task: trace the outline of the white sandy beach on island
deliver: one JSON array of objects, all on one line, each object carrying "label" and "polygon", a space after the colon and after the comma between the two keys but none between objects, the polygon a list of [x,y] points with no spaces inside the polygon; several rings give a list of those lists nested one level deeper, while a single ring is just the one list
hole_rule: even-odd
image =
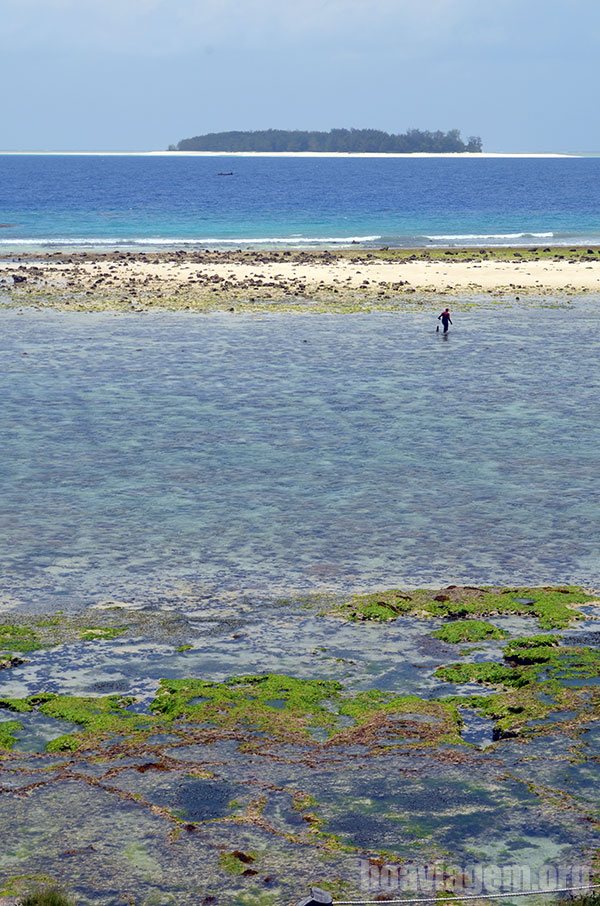
[{"label": "white sandy beach on island", "polygon": [[[547,255],[536,260],[532,250],[456,250],[432,253],[425,251],[323,251],[279,250],[83,252],[44,254],[29,253],[0,259],[0,290],[13,302],[63,308],[103,309],[137,307],[220,309],[234,303],[237,311],[246,303],[297,307],[302,304],[341,307],[395,308],[445,297],[459,303],[460,299],[485,294],[510,299],[600,293],[600,248],[571,250],[557,248],[540,250]],[[465,260],[451,260],[460,255]]]},{"label": "white sandy beach on island", "polygon": [[595,155],[560,152],[406,152],[399,153],[391,152],[325,152],[307,151],[303,152],[291,151],[194,151],[160,150],[111,150],[97,151],[39,150],[37,151],[0,151],[0,155],[17,156],[122,156],[177,157],[207,157],[211,158],[226,157],[239,158],[243,157],[294,158],[359,158],[370,159],[374,158],[411,159],[433,158],[472,159],[505,158],[509,159],[528,158],[577,158]]}]

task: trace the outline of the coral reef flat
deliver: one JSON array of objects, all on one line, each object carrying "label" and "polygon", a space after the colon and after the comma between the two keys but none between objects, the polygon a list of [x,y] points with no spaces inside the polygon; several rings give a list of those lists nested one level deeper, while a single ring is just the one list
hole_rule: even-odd
[{"label": "coral reef flat", "polygon": [[150,251],[26,253],[0,258],[0,291],[6,303],[82,311],[159,309],[209,311],[215,310],[338,312],[403,310],[439,302],[440,296],[458,307],[487,304],[537,304],[559,293],[564,298],[600,293],[600,247],[542,247],[446,249],[300,250]]},{"label": "coral reef flat", "polygon": [[362,595],[322,594],[264,602],[248,599],[235,620],[186,604],[180,610],[130,609],[120,604],[65,614],[13,614],[0,625],[0,813],[2,894],[17,895],[37,884],[61,882],[80,903],[217,903],[254,904],[295,902],[312,883],[351,898],[360,897],[365,865],[415,866],[434,862],[524,864],[540,876],[547,865],[593,865],[597,841],[594,768],[600,753],[598,703],[600,601],[594,591],[579,587],[451,587],[436,589],[389,589]]}]

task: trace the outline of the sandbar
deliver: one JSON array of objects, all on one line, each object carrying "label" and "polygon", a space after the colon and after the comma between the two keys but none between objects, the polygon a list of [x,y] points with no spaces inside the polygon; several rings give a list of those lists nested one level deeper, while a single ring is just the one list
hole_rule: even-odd
[{"label": "sandbar", "polygon": [[99,311],[103,310],[138,311],[153,309],[213,311],[277,310],[331,312],[408,310],[445,301],[455,307],[494,304],[542,304],[581,295],[600,295],[600,247],[558,247],[518,248],[408,249],[264,250],[198,250],[23,253],[0,258],[0,298],[5,305],[48,307],[61,310]]}]

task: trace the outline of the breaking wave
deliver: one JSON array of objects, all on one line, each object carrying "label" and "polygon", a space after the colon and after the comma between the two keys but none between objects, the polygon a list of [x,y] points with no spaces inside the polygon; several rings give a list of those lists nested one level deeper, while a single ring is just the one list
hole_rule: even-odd
[{"label": "breaking wave", "polygon": [[382,235],[364,235],[363,236],[323,237],[292,236],[288,237],[258,237],[216,238],[212,237],[192,238],[141,237],[129,238],[87,237],[83,238],[63,237],[10,239],[0,238],[0,246],[75,247],[96,247],[169,246],[181,246],[185,245],[204,246],[233,245],[269,245],[302,246],[332,244],[357,244],[382,240]]}]

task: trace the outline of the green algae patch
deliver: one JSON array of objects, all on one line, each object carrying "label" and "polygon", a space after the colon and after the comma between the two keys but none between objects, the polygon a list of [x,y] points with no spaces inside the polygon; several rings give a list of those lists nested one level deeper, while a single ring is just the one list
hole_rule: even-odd
[{"label": "green algae patch", "polygon": [[396,695],[378,690],[369,690],[342,700],[339,705],[339,713],[354,720],[355,726],[339,732],[335,737],[335,742],[373,742],[395,738],[413,740],[430,744],[463,744],[460,733],[462,722],[458,709],[453,702],[443,702],[421,698],[415,695]]},{"label": "green algae patch", "polygon": [[531,726],[531,721],[547,720],[558,710],[572,710],[574,717],[571,723],[578,724],[596,712],[595,698],[586,682],[600,677],[600,652],[593,648],[561,645],[558,635],[539,635],[512,640],[504,647],[505,664],[487,663],[454,664],[438,668],[434,674],[442,680],[456,684],[477,683],[502,690],[490,695],[448,696],[444,701],[472,708],[495,723],[495,738],[534,733],[540,726],[547,729],[547,725]]},{"label": "green algae patch", "polygon": [[594,679],[600,677],[600,652],[594,648],[561,645],[559,635],[539,635],[510,641],[504,648],[505,665],[490,662],[478,663],[461,663],[440,667],[435,672],[436,676],[445,681],[460,684],[473,682],[496,686],[519,687],[532,684],[544,684],[556,688],[564,681]]},{"label": "green algae patch", "polygon": [[449,586],[440,590],[419,589],[410,591],[392,589],[380,592],[354,596],[349,600],[334,608],[331,612],[353,622],[370,621],[381,622],[395,620],[400,616],[409,614],[425,617],[439,617],[454,621],[466,621],[472,618],[506,614],[529,615],[536,617],[542,630],[563,628],[582,616],[575,607],[596,600],[595,596],[579,586],[539,587],[473,587]]},{"label": "green algae patch", "polygon": [[209,724],[221,728],[253,727],[278,738],[309,737],[309,730],[316,727],[332,730],[336,723],[336,716],[324,705],[339,694],[341,687],[336,681],[302,680],[286,676],[268,675],[234,677],[222,683],[209,682],[197,679],[162,680],[157,695],[151,707],[154,712],[170,720],[181,719]]},{"label": "green algae patch", "polygon": [[51,617],[30,618],[24,617],[20,622],[0,624],[0,652],[15,652],[26,653],[58,647],[63,644],[81,641],[112,640],[123,634],[129,627],[122,625],[104,625],[100,626],[81,625],[81,617],[58,614]]},{"label": "green algae patch", "polygon": [[475,615],[479,616],[507,614],[534,615],[543,629],[565,628],[573,621],[581,618],[581,614],[573,606],[593,601],[595,597],[578,586],[566,586],[557,588],[545,587],[534,588],[528,587],[505,589],[480,589],[473,598],[455,601],[451,596],[447,601],[435,600],[428,608],[429,612],[442,617],[460,618]]},{"label": "green algae patch", "polygon": [[46,748],[48,752],[64,752],[75,751],[81,748],[96,747],[100,740],[126,736],[127,737],[145,735],[155,728],[157,721],[152,717],[130,711],[128,708],[136,699],[116,695],[101,697],[82,697],[47,693],[23,699],[0,699],[0,707],[17,713],[37,711],[45,716],[79,725],[82,729],[81,733],[76,733],[63,735],[49,742]]},{"label": "green algae patch", "polygon": [[28,699],[0,698],[0,709],[3,709],[18,713],[27,713],[34,710],[33,706]]},{"label": "green algae patch", "polygon": [[560,681],[595,679],[600,677],[600,650],[591,647],[562,645],[560,637],[555,635],[542,635],[521,639],[517,639],[504,646],[504,658],[514,665],[541,665],[544,669],[538,676],[542,675],[549,681]]},{"label": "green algae patch", "polygon": [[128,633],[135,638],[155,639],[161,642],[172,640],[174,645],[186,642],[187,623],[180,615],[169,613],[153,613],[131,610],[116,605],[112,607],[89,607],[79,613],[29,614],[11,615],[11,622],[0,623],[0,668],[12,666],[7,656],[52,649],[69,644],[105,642],[114,641]]},{"label": "green algae patch", "polygon": [[48,742],[45,750],[50,753],[66,753],[78,751],[83,745],[83,739],[74,734],[64,734]]},{"label": "green algae patch", "polygon": [[[86,732],[92,734],[96,738],[135,733],[152,729],[155,722],[150,717],[127,710],[127,706],[135,702],[134,698],[114,695],[103,697],[81,697],[56,694],[45,696],[43,701],[39,704],[39,711],[47,716],[81,725]],[[34,696],[30,701],[36,701]]]},{"label": "green algae patch", "polygon": [[0,651],[16,651],[24,653],[38,650],[43,647],[40,637],[31,626],[16,624],[0,624]]},{"label": "green algae patch", "polygon": [[454,704],[426,700],[413,695],[399,696],[391,692],[372,690],[350,696],[337,681],[303,680],[283,675],[267,675],[234,677],[222,683],[214,683],[196,679],[163,680],[151,709],[166,719],[194,722],[213,729],[253,730],[276,740],[319,741],[325,744],[383,744],[391,738],[413,740],[428,743],[460,743],[460,717]]},{"label": "green algae patch", "polygon": [[454,664],[438,668],[435,672],[436,676],[444,681],[459,685],[474,683],[496,686],[513,686],[518,687],[533,681],[523,671],[492,662],[483,663],[466,663]]},{"label": "green algae patch", "polygon": [[48,888],[53,889],[57,886],[53,878],[40,874],[22,874],[13,876],[3,881],[0,887],[0,896],[25,898],[36,894],[40,891]]},{"label": "green algae patch", "polygon": [[227,874],[235,876],[243,875],[250,870],[254,875],[257,871],[248,868],[256,862],[258,856],[255,851],[249,852],[245,852],[238,850],[219,854],[219,865]]},{"label": "green algae patch", "polygon": [[10,751],[13,749],[17,741],[17,733],[22,730],[22,724],[17,721],[5,721],[0,723],[0,753]]},{"label": "green algae patch", "polygon": [[337,611],[340,615],[353,622],[367,621],[384,622],[395,620],[399,616],[415,612],[416,593],[410,594],[397,589],[391,589],[369,594],[353,596],[350,600],[342,605]]},{"label": "green algae patch", "polygon": [[514,639],[506,645],[503,650],[504,658],[516,663],[527,664],[546,662],[554,658],[557,649],[561,644],[561,636],[556,634],[548,635],[544,634]]},{"label": "green algae patch", "polygon": [[438,630],[431,633],[433,637],[446,642],[454,644],[462,642],[477,642],[490,639],[502,639],[507,637],[508,633],[488,622],[474,619],[456,620],[447,623]]},{"label": "green algae patch", "polygon": [[[298,679],[283,675],[235,676],[223,682],[210,682],[194,678],[162,680],[148,715],[130,709],[135,699],[121,696],[87,697],[45,693],[22,699],[0,699],[0,708],[17,713],[38,712],[47,717],[77,725],[81,730],[59,736],[47,743],[46,751],[56,753],[95,749],[105,740],[125,748],[143,742],[151,735],[169,728],[184,738],[190,733],[208,733],[212,736],[235,734],[245,746],[260,742],[290,742],[304,744],[378,746],[405,742],[428,745],[460,743],[461,718],[455,703],[422,699],[415,695],[397,695],[390,691],[370,690],[351,695],[336,681]],[[0,725],[6,728],[7,748],[12,748],[11,721]]]},{"label": "green algae patch", "polygon": [[295,790],[292,794],[292,807],[295,811],[304,812],[315,808],[318,804],[318,800],[311,794],[301,790]]},{"label": "green algae patch", "polygon": [[69,897],[65,893],[61,888],[53,886],[52,887],[40,888],[29,893],[20,901],[20,906],[75,906],[75,902]]},{"label": "green algae patch", "polygon": [[83,641],[113,640],[124,634],[127,630],[128,627],[122,626],[120,627],[111,626],[107,627],[92,627],[81,630],[79,637]]},{"label": "green algae patch", "polygon": [[567,693],[558,693],[549,698],[542,695],[541,690],[531,685],[517,690],[485,696],[474,696],[462,699],[463,705],[473,708],[482,716],[494,721],[493,739],[533,734],[536,728],[528,725],[532,721],[546,719],[553,712],[572,704],[572,697]]}]

